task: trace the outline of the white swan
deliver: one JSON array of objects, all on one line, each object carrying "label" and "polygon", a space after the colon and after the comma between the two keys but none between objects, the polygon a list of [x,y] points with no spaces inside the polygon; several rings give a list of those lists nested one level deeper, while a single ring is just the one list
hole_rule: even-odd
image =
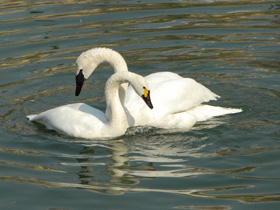
[{"label": "white swan", "polygon": [[[149,84],[152,91],[151,96],[153,99],[154,109],[150,110],[146,107],[139,103],[139,99],[131,87],[124,86],[120,93],[121,100],[124,105],[129,125],[129,126],[146,125],[162,128],[180,128],[188,129],[194,125],[197,121],[203,121],[211,118],[215,116],[237,113],[243,111],[240,109],[235,109],[204,105],[202,103],[212,100],[216,100],[220,97],[212,92],[207,88],[190,78],[183,78],[177,74],[170,72],[160,72],[151,74],[145,77]],[[84,83],[90,76],[99,64],[105,61],[110,63],[113,67],[115,72],[128,71],[127,64],[121,55],[116,51],[106,48],[94,48],[84,52],[77,58],[75,71],[76,77],[76,94],[78,96]],[[110,113],[106,111],[106,115],[110,117]]]},{"label": "white swan", "polygon": [[105,91],[107,107],[111,114],[109,119],[107,119],[104,113],[99,110],[82,103],[69,104],[45,111],[37,115],[28,115],[29,120],[38,122],[44,125],[48,128],[70,136],[90,139],[97,138],[110,138],[123,135],[128,127],[128,124],[125,112],[119,98],[119,88],[121,84],[127,82],[131,84],[137,94],[142,97],[148,106],[152,109],[153,106],[150,100],[150,93],[148,84],[142,76],[129,72],[119,72],[113,75],[107,80]]}]

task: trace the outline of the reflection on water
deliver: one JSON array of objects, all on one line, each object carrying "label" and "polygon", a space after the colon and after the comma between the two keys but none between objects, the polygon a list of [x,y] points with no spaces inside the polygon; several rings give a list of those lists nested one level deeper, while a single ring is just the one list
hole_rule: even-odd
[{"label": "reflection on water", "polygon": [[[31,203],[34,208],[57,209],[74,209],[63,202],[57,205],[62,199],[54,199],[56,203],[51,203],[53,194],[70,195],[67,199],[68,204],[74,197],[91,206],[95,196],[102,203],[107,203],[109,195],[115,195],[119,199],[138,201],[147,200],[147,196],[151,196],[150,202],[140,203],[147,210],[150,203],[160,209],[168,208],[191,209],[233,209],[240,202],[244,204],[254,204],[256,208],[268,208],[279,203],[279,169],[279,100],[280,96],[279,85],[279,1],[257,1],[235,0],[219,1],[212,0],[192,1],[188,0],[168,1],[78,1],[74,0],[56,1],[12,1],[3,0],[0,5],[0,73],[0,116],[1,122],[0,161],[1,171],[0,180],[3,185],[2,196],[5,209],[29,208]],[[164,131],[151,128],[134,128],[129,130],[123,138],[110,141],[91,141],[85,142],[59,135],[27,121],[25,116],[67,103],[85,102],[104,111],[104,84],[112,71],[107,70],[108,65],[102,65],[88,83],[81,98],[74,98],[74,62],[78,55],[89,48],[99,46],[111,47],[120,52],[125,58],[131,71],[144,75],[159,71],[173,71],[185,77],[192,77],[223,97],[213,105],[242,108],[244,112],[240,115],[220,117],[197,125],[188,132]],[[33,202],[21,204],[20,200],[29,200],[31,196],[40,203]],[[14,195],[6,206],[7,195]],[[22,189],[22,194],[17,196],[18,189]],[[135,205],[127,207],[125,209],[135,209]],[[105,207],[113,208],[114,200],[110,205]],[[17,190],[11,188],[16,184]],[[95,200],[94,207],[99,203]]]},{"label": "reflection on water", "polygon": [[[74,155],[57,153],[53,154],[34,151],[29,151],[18,149],[9,149],[1,148],[0,151],[9,154],[20,154],[26,156],[21,159],[28,159],[33,156],[39,156],[43,157],[52,156],[64,157],[68,161],[59,162],[63,169],[65,166],[69,170],[64,170],[57,166],[52,168],[42,165],[1,161],[1,165],[11,168],[14,167],[34,171],[41,171],[45,173],[55,173],[57,177],[60,173],[67,174],[76,175],[70,182],[47,179],[32,178],[17,176],[1,176],[0,179],[6,181],[18,182],[38,185],[50,188],[76,188],[97,193],[117,195],[121,195],[128,192],[156,192],[176,194],[193,197],[237,200],[243,203],[274,202],[279,201],[280,198],[279,193],[266,193],[258,194],[244,193],[242,190],[250,189],[256,187],[252,184],[248,185],[232,184],[226,186],[206,187],[187,189],[188,183],[182,185],[177,189],[151,188],[137,186],[141,181],[154,179],[162,177],[167,178],[183,178],[194,179],[200,176],[212,175],[221,176],[232,175],[233,179],[242,180],[262,180],[279,181],[278,177],[252,177],[243,176],[240,174],[250,173],[257,169],[267,166],[277,167],[280,162],[272,162],[268,164],[261,164],[239,168],[233,168],[225,170],[214,170],[210,168],[192,166],[194,165],[189,161],[205,157],[205,154],[199,154],[199,148],[185,147],[179,150],[170,148],[173,145],[169,142],[160,141],[159,136],[153,137],[146,141],[136,144],[132,138],[109,141],[97,141],[85,143],[79,154]],[[215,154],[209,154],[210,157],[228,156],[232,156],[232,153],[222,151]],[[250,148],[244,149],[244,155],[250,156],[252,153]],[[261,152],[269,148],[259,148],[258,151]],[[158,146],[152,146],[157,142]],[[271,148],[272,151],[277,148]],[[201,147],[207,146],[202,144]]]}]

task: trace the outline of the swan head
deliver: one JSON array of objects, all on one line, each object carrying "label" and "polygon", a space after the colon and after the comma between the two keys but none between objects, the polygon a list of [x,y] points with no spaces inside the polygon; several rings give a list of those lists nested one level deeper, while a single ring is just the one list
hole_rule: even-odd
[{"label": "swan head", "polygon": [[131,82],[131,84],[136,93],[143,99],[147,106],[151,109],[153,109],[153,106],[151,100],[150,94],[149,85],[145,78],[139,75],[132,73],[134,75],[133,79],[137,80],[137,82]]},{"label": "swan head", "polygon": [[76,90],[75,94],[77,97],[80,93],[85,82],[90,76],[99,64],[97,60],[96,62],[93,58],[91,50],[89,50],[84,52],[77,58],[75,67],[76,85]]},{"label": "swan head", "polygon": [[111,64],[113,66],[115,73],[117,72],[128,71],[126,62],[125,61],[123,57],[117,52],[111,49],[107,48],[97,47],[99,48],[93,48],[86,51],[80,54],[76,61],[75,69],[76,81],[77,86],[76,87],[76,96],[78,96],[86,79],[88,79],[90,76],[95,70],[99,64],[103,62],[107,62]]},{"label": "swan head", "polygon": [[93,50],[89,50],[80,54],[76,61],[75,72],[76,77],[80,72],[82,69],[85,80],[86,78],[87,80],[99,64],[101,62],[96,58],[98,57],[94,56]]}]

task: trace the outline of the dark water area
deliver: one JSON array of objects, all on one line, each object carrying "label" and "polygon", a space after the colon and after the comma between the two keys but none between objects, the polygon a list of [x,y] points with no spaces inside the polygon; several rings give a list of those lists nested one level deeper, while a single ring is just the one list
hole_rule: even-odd
[{"label": "dark water area", "polygon": [[[1,121],[0,154],[0,165],[1,209],[46,209],[50,210],[99,209],[205,209],[225,210],[232,209],[279,209],[280,203],[280,81],[280,1],[211,0],[193,1],[186,0],[168,1],[78,1],[73,0],[57,1],[4,1],[0,3],[0,116]],[[113,72],[108,64],[102,64],[88,81],[81,96],[74,97],[75,86],[74,69],[75,60],[81,52],[94,47],[109,47],[121,53],[128,64],[129,70],[144,76],[154,72],[171,71],[196,80],[206,86],[222,98],[210,104],[227,107],[242,108],[242,113],[219,117],[197,124],[189,132],[163,133],[156,129],[140,128],[130,128],[124,137],[116,139],[87,141],[71,138],[46,129],[42,126],[29,122],[25,116],[65,104],[84,102],[101,110],[105,110],[104,84]]]}]

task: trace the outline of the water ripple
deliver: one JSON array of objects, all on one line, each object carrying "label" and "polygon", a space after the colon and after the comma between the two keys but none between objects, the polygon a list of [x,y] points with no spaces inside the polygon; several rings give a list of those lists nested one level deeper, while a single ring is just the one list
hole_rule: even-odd
[{"label": "water ripple", "polygon": [[[0,7],[0,51],[0,70],[1,74],[0,95],[1,142],[0,149],[1,180],[3,184],[3,189],[1,205],[7,202],[7,195],[14,195],[5,209],[29,208],[31,204],[20,205],[22,200],[29,200],[33,197],[39,202],[32,202],[32,206],[40,208],[51,209],[57,208],[72,209],[72,206],[60,203],[64,199],[55,200],[55,204],[50,202],[51,195],[58,193],[64,196],[69,195],[66,202],[72,204],[70,200],[83,200],[85,204],[108,203],[108,195],[120,195],[110,197],[112,203],[126,194],[126,200],[141,201],[153,196],[150,203],[160,208],[168,204],[170,208],[189,209],[216,209],[225,210],[234,208],[240,204],[253,204],[260,208],[267,208],[279,203],[279,173],[279,78],[279,1],[268,0],[238,1],[229,0],[219,1],[212,0],[192,1],[187,0],[169,1],[94,1],[86,0],[48,1],[3,0]],[[82,101],[104,110],[105,106],[103,89],[105,82],[111,73],[108,69],[108,65],[102,65],[87,85],[81,98],[74,98],[74,63],[78,55],[83,51],[96,46],[112,47],[125,57],[130,70],[144,75],[159,71],[173,71],[185,77],[192,77],[223,97],[214,105],[240,107],[245,111],[240,115],[217,118],[197,125],[188,132],[181,133],[141,127],[128,130],[124,137],[110,141],[102,140],[88,141],[70,138],[47,130],[43,127],[29,123],[24,116],[67,103]],[[140,203],[145,209],[149,209],[148,204]],[[23,192],[18,195],[15,187]],[[93,200],[99,195],[98,200]]]}]

